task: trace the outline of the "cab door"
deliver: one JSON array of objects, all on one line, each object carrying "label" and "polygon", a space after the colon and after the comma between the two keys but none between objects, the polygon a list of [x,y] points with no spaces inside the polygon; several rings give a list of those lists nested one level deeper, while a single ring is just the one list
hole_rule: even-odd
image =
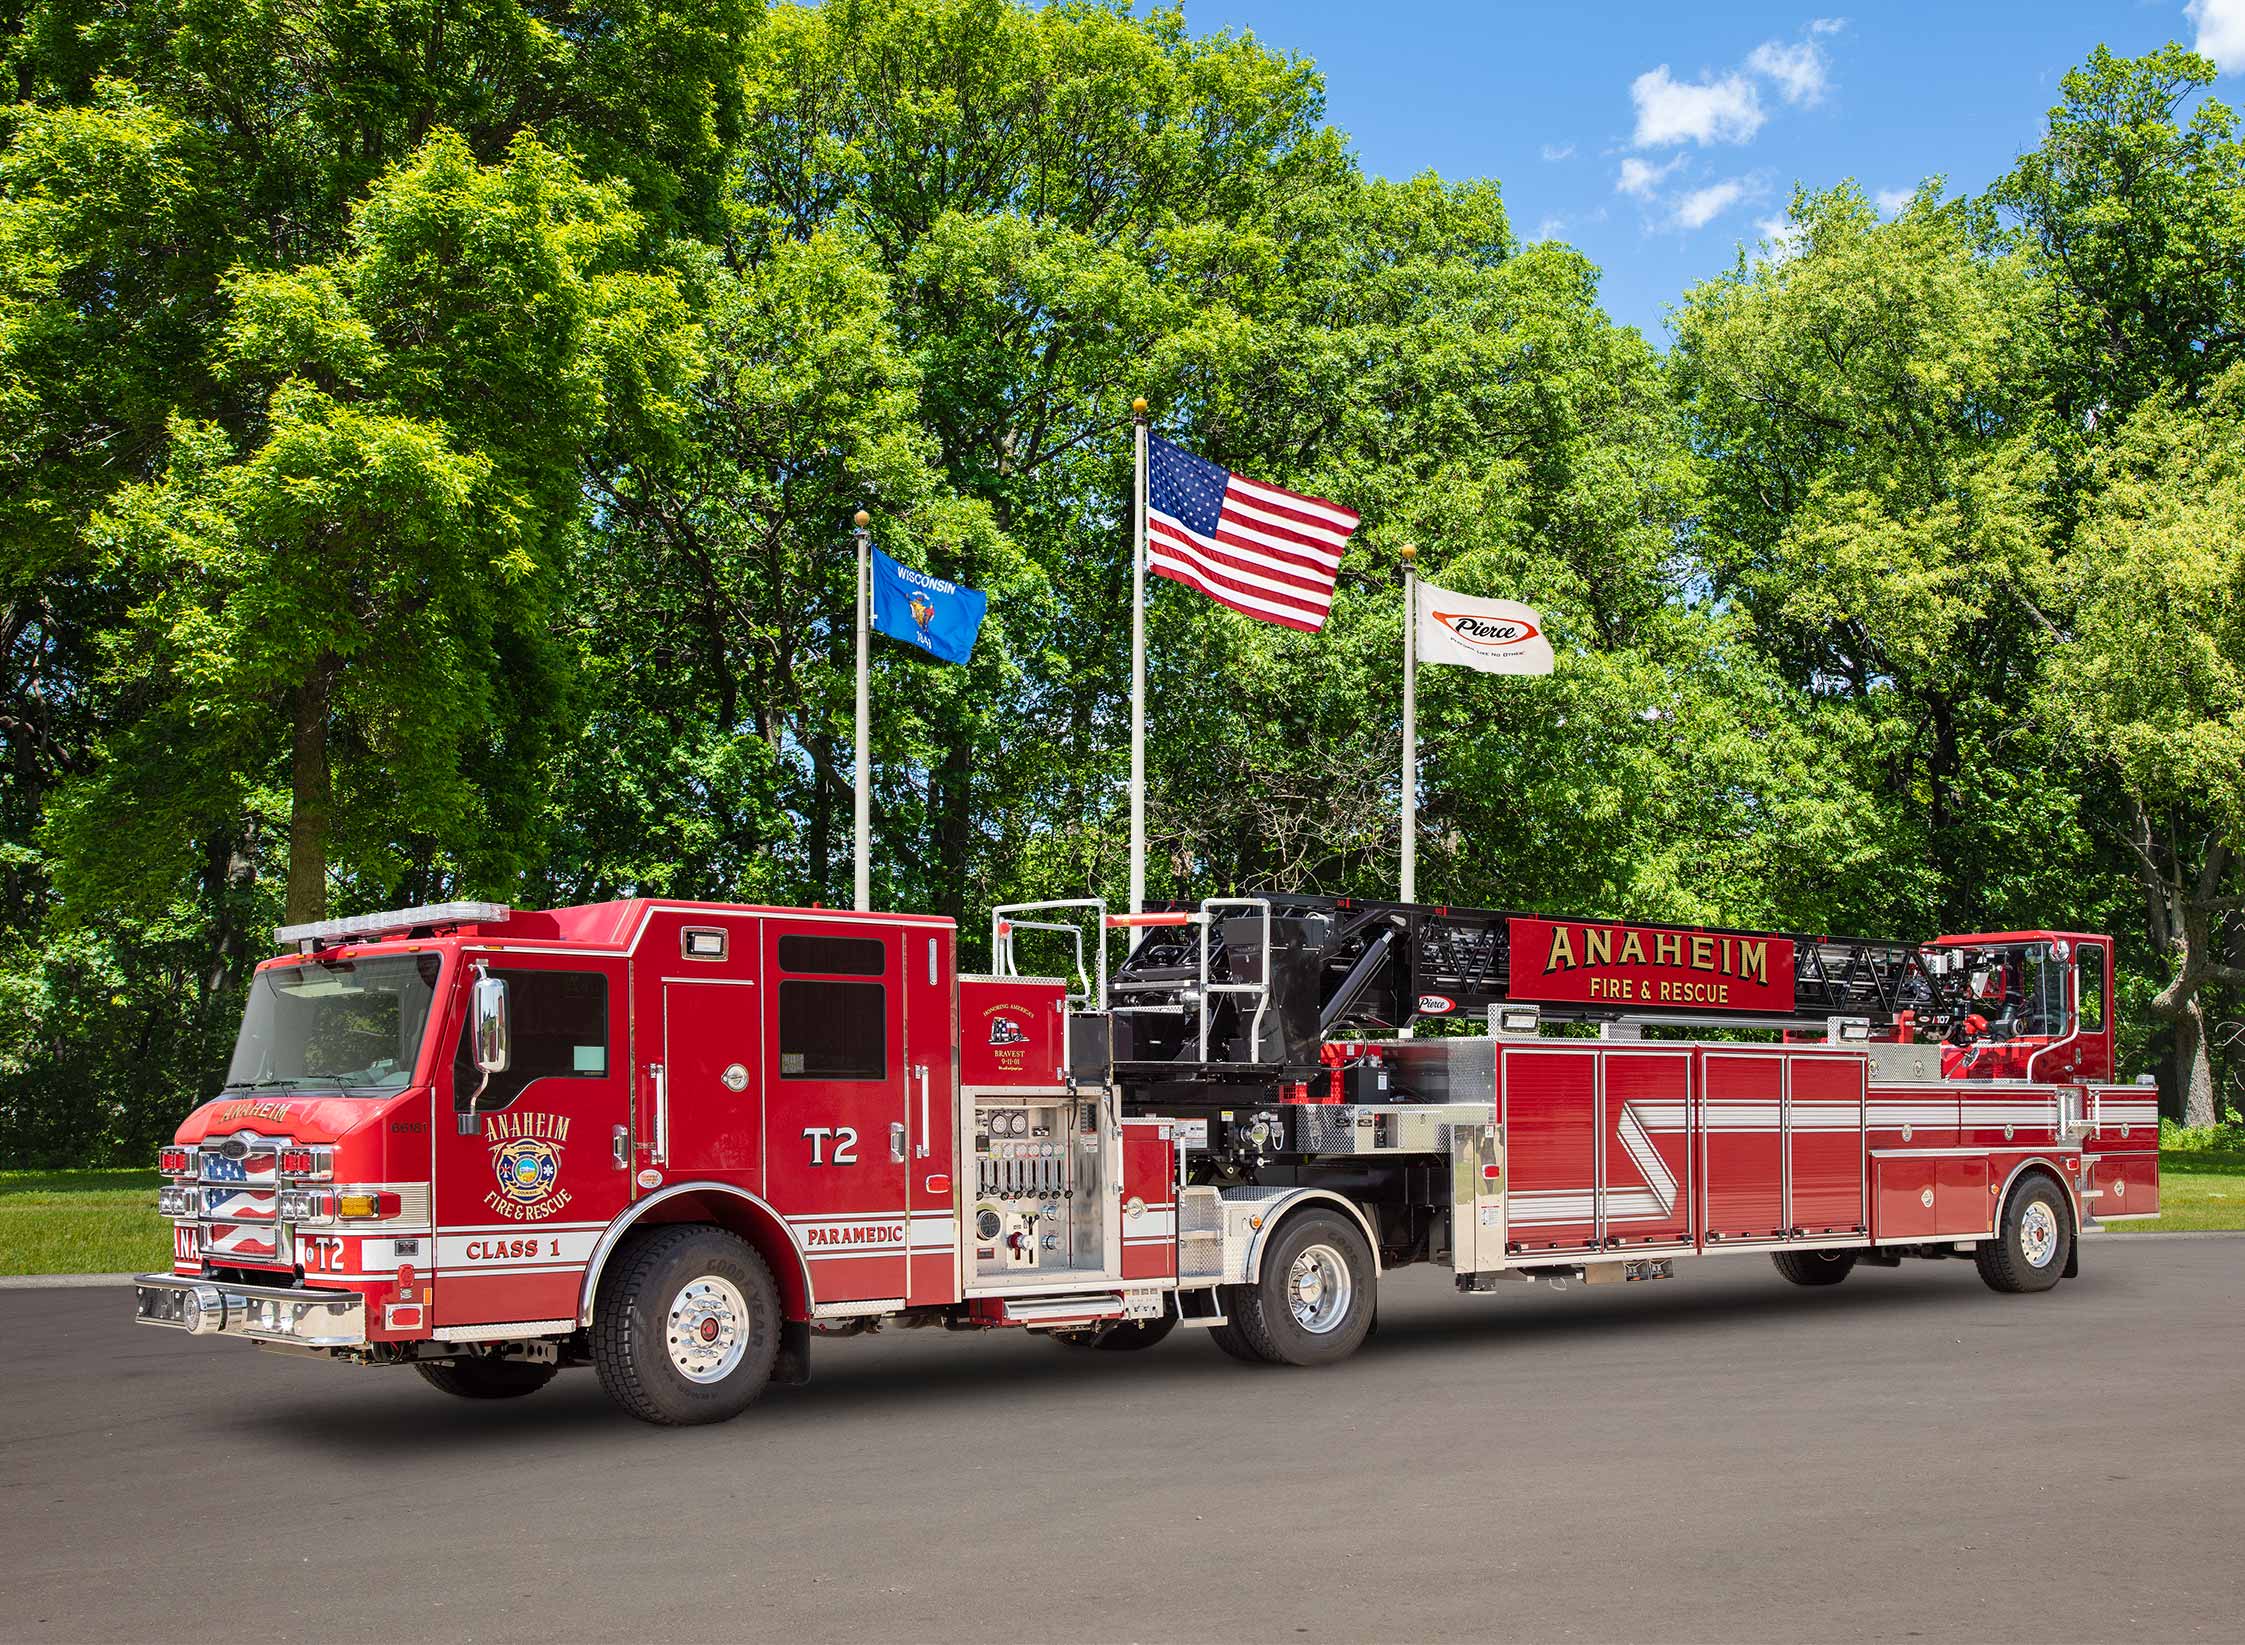
[{"label": "cab door", "polygon": [[908,1192],[910,1271],[906,1300],[915,1307],[947,1304],[960,1298],[960,1197],[954,1181],[959,1130],[957,1111],[958,999],[955,976],[955,931],[949,925],[911,926],[900,933],[904,980],[909,1147]]},{"label": "cab door", "polygon": [[508,983],[509,1066],[483,1084],[471,1133],[463,1134],[458,1118],[482,1079],[474,1063],[466,1005],[476,954],[466,955],[432,1122],[434,1263],[413,1264],[403,1249],[389,1254],[431,1280],[431,1314],[437,1327],[574,1320],[583,1268],[600,1234],[629,1202],[630,1098],[622,959],[511,950],[482,957],[488,974]]},{"label": "cab door", "polygon": [[764,1043],[767,1049],[764,1157],[769,1200],[787,1221],[807,1261],[816,1303],[905,1299],[911,1224],[906,1175],[911,1148],[902,969],[904,933],[892,926],[805,917],[766,917],[762,934]]}]

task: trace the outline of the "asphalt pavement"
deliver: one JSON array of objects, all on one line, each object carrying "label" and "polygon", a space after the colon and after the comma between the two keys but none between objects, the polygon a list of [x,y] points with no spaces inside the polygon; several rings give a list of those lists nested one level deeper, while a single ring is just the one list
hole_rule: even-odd
[{"label": "asphalt pavement", "polygon": [[1965,1261],[1860,1271],[1832,1291],[1794,1289],[1757,1257],[1705,1259],[1671,1282],[1459,1297],[1436,1269],[1389,1276],[1377,1334],[1354,1360],[1325,1372],[1244,1368],[1189,1331],[1144,1354],[1083,1353],[1019,1335],[898,1332],[816,1345],[812,1386],[779,1390],[730,1426],[665,1432],[623,1418],[582,1371],[521,1402],[484,1406],[442,1397],[410,1373],[303,1362],[134,1325],[118,1288],[0,1291],[0,1640],[199,1638],[302,1640],[1584,1640],[2235,1640],[2245,1633],[2245,1240],[2110,1240],[2087,1250],[2082,1277],[2040,1297],[1996,1297]]}]

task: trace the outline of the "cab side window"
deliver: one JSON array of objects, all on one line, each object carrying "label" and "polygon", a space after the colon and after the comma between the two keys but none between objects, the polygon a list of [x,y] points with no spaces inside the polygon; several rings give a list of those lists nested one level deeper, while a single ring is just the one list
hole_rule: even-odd
[{"label": "cab side window", "polygon": [[778,1067],[781,1079],[878,1080],[888,1076],[885,983],[840,979],[885,976],[888,966],[888,946],[880,940],[821,934],[786,934],[778,940],[777,955],[782,972],[825,973],[821,976],[786,975],[778,983]]},{"label": "cab side window", "polygon": [[[532,1081],[557,1078],[598,1079],[609,1073],[609,986],[605,975],[575,971],[491,967],[488,974],[508,983],[508,1014],[511,1040],[509,1068],[492,1076],[477,1106],[484,1111],[508,1107]],[[464,1024],[453,1064],[455,1101],[462,1103],[481,1077],[473,1059],[472,1022]]]},{"label": "cab side window", "polygon": [[2092,1033],[2102,1030],[2105,1025],[2105,952],[2101,945],[2083,945],[2077,949],[2079,1025],[2082,1031]]}]

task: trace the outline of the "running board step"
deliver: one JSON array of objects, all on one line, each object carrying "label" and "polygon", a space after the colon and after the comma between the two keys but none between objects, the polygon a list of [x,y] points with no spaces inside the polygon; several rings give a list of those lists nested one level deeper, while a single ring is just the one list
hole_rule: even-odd
[{"label": "running board step", "polygon": [[1003,1322],[1037,1328],[1098,1322],[1129,1317],[1129,1305],[1124,1296],[1114,1291],[1079,1295],[1053,1296],[999,1300],[998,1316]]}]

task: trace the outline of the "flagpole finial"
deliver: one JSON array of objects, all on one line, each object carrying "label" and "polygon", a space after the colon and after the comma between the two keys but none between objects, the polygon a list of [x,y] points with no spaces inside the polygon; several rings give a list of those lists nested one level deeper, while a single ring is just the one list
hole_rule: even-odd
[{"label": "flagpole finial", "polygon": [[1417,551],[1415,544],[1407,542],[1399,546],[1398,553],[1400,558],[1408,567],[1415,558]]},{"label": "flagpole finial", "polygon": [[855,528],[862,530],[868,526],[870,517],[867,511],[860,509],[854,514],[853,521]]},{"label": "flagpole finial", "polygon": [[1144,397],[1134,398],[1132,405],[1133,416],[1141,421],[1145,418],[1148,411],[1148,402]]}]

